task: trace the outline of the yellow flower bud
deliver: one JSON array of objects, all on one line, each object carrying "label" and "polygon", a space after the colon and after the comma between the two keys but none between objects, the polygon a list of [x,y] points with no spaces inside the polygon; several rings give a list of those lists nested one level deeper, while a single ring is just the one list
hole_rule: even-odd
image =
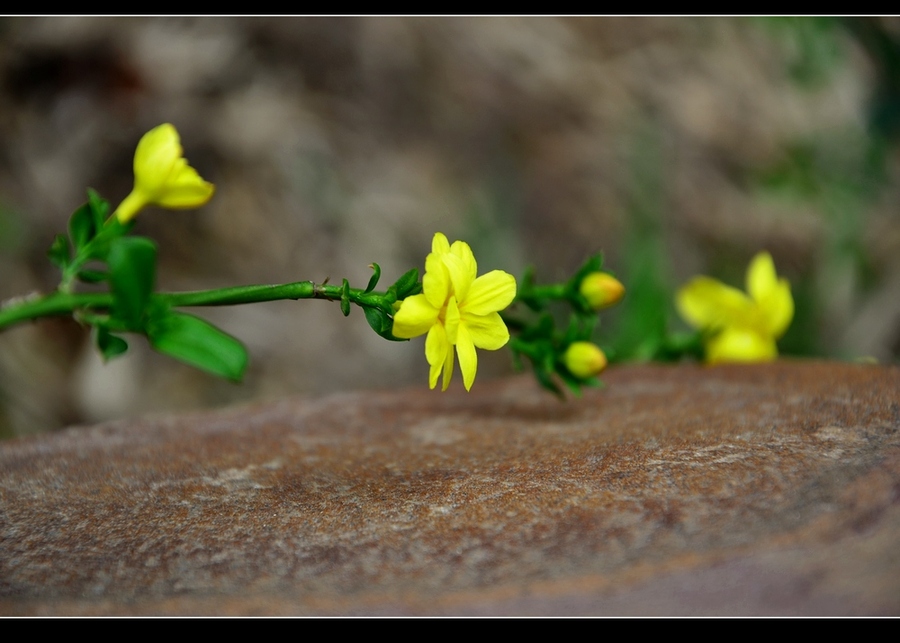
[{"label": "yellow flower bud", "polygon": [[610,274],[602,272],[588,273],[581,282],[579,288],[580,293],[594,310],[599,310],[616,304],[622,299],[625,293],[625,288],[623,284]]},{"label": "yellow flower bud", "polygon": [[579,341],[571,344],[563,355],[563,361],[566,367],[572,374],[581,379],[587,379],[602,372],[608,364],[607,359],[601,348],[590,342]]},{"label": "yellow flower bud", "polygon": [[114,214],[120,222],[124,223],[130,220],[147,205],[155,205],[172,209],[184,209],[200,207],[210,200],[214,192],[214,186],[201,178],[195,169],[190,166],[182,155],[183,151],[177,131],[173,125],[166,123],[147,132],[138,143],[134,158],[134,169],[135,181],[133,190],[118,207]]}]

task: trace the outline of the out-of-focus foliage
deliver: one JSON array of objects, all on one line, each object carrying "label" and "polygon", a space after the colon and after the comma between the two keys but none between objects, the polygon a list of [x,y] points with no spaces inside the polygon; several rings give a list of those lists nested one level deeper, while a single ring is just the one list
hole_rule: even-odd
[{"label": "out-of-focus foliage", "polygon": [[[786,140],[778,159],[743,172],[743,183],[761,208],[773,206],[800,213],[813,210],[822,224],[809,263],[793,275],[793,286],[796,312],[788,333],[781,341],[782,353],[799,356],[822,356],[848,359],[870,357],[860,351],[863,329],[873,326],[893,338],[893,346],[880,348],[881,359],[898,359],[900,308],[883,304],[897,291],[896,268],[887,269],[871,251],[872,217],[892,188],[896,192],[897,178],[888,165],[897,154],[895,145],[900,115],[900,30],[894,23],[892,32],[876,19],[775,18],[760,20],[764,29],[787,48],[785,64],[789,76],[801,90],[812,92],[828,84],[837,68],[845,63],[854,36],[872,60],[878,79],[867,104],[861,111],[869,120],[863,123],[848,122]],[[658,157],[658,139],[634,144],[640,169],[636,174],[625,265],[632,300],[625,305],[611,352],[618,359],[679,359],[687,355],[699,357],[699,336],[684,333],[678,321],[672,319],[671,299],[674,285],[670,282],[664,232],[659,224],[664,218],[664,205],[648,206],[648,193],[663,201],[665,187],[651,184],[664,170]],[[713,252],[713,271],[733,275],[737,257],[727,243]],[[886,213],[887,225],[897,216],[896,211]]]}]

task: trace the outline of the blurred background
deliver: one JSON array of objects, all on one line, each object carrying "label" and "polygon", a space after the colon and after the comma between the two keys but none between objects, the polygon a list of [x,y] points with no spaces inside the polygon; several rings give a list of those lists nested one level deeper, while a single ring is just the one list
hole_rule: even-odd
[{"label": "blurred background", "polygon": [[[596,340],[622,361],[648,357],[647,339],[685,328],[672,307],[673,292],[694,274],[709,274],[742,288],[748,259],[765,248],[791,283],[797,307],[794,324],[779,344],[782,354],[897,363],[900,352],[900,20],[873,18],[11,18],[0,21],[0,299],[54,288],[59,279],[45,252],[91,186],[115,205],[131,190],[133,150],[142,133],[165,121],[178,127],[189,162],[218,187],[214,199],[199,211],[144,210],[134,231],[160,243],[159,289],[183,290],[311,279],[365,285],[372,260],[382,264],[385,286],[410,267],[422,267],[435,230],[471,243],[482,272],[499,267],[517,275],[532,263],[541,282],[566,278],[597,249],[629,290],[623,305],[605,315]],[[226,383],[153,353],[142,338],[132,338],[128,355],[103,365],[87,331],[68,319],[45,320],[0,333],[0,437],[10,437],[119,417],[354,389],[428,385],[422,340],[393,344],[372,333],[359,309],[344,320],[336,303],[309,300],[203,310],[200,314],[247,344],[252,361],[243,385]],[[509,352],[480,353],[479,380],[512,372]]]}]

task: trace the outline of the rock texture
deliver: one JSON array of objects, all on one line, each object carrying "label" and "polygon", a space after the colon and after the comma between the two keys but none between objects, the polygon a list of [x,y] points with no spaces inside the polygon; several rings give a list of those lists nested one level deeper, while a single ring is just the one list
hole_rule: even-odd
[{"label": "rock texture", "polygon": [[899,615],[900,597],[900,368],[813,362],[766,365],[717,367],[643,366],[611,368],[606,387],[563,404],[542,392],[526,377],[476,383],[473,394],[454,389],[443,395],[420,388],[384,392],[344,393],[226,410],[72,428],[61,433],[0,443],[0,614],[590,615]]}]

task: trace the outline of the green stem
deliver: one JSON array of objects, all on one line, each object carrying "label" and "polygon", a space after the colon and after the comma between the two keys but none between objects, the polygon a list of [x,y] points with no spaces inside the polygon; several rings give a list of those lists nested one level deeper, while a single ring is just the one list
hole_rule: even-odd
[{"label": "green stem", "polygon": [[[311,280],[287,284],[269,285],[253,285],[209,290],[167,293],[155,293],[154,298],[172,307],[234,305],[269,301],[309,299],[341,300],[343,292],[343,286],[314,284]],[[47,295],[6,302],[0,309],[0,331],[19,323],[43,317],[70,315],[79,310],[110,309],[115,301],[111,293],[67,293],[58,291]],[[349,288],[348,299],[357,305],[378,308],[389,314],[393,312],[389,303],[384,301],[384,293],[374,292],[365,293],[362,289]]]},{"label": "green stem", "polygon": [[16,324],[37,318],[72,314],[76,309],[85,308],[109,308],[112,304],[113,299],[110,293],[91,293],[75,294],[55,292],[48,295],[6,302],[0,310],[0,331]]},{"label": "green stem", "polygon": [[567,284],[551,284],[549,285],[532,285],[517,296],[516,300],[529,299],[559,300],[568,298]]}]

